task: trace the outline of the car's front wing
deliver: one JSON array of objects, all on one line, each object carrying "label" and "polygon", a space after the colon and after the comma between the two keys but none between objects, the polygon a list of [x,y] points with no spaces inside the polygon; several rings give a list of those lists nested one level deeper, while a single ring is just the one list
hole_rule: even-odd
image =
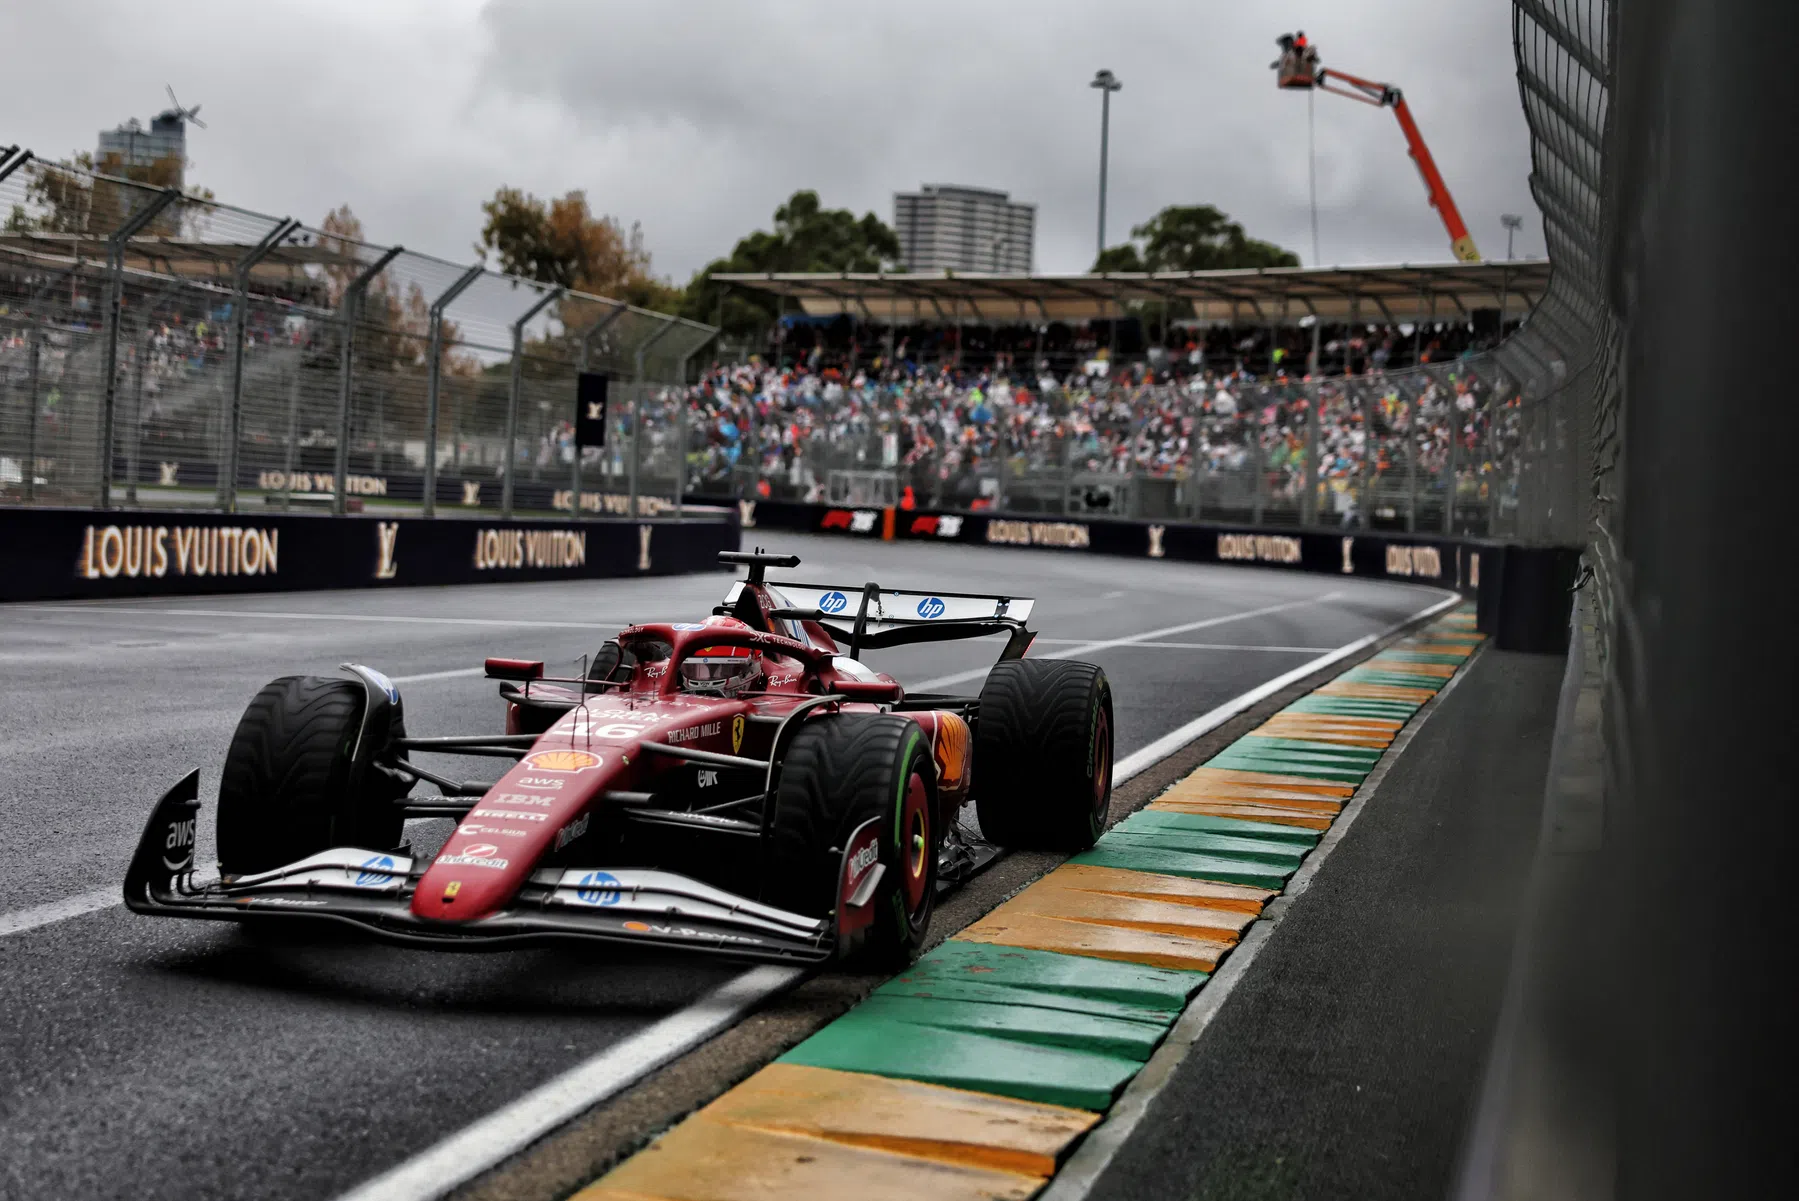
[{"label": "car's front wing", "polygon": [[322,918],[349,923],[390,941],[442,949],[497,950],[549,940],[575,939],[709,951],[740,959],[798,963],[822,962],[836,953],[839,932],[834,922],[790,913],[674,873],[632,869],[543,869],[536,872],[510,905],[496,914],[463,923],[447,923],[415,917],[409,904],[428,863],[397,854],[349,848],[327,850],[271,871],[242,877],[202,879],[194,871],[194,846],[198,809],[198,772],[190,773],[157,803],[126,877],[124,900],[133,911],[147,914],[221,920],[288,916]]}]

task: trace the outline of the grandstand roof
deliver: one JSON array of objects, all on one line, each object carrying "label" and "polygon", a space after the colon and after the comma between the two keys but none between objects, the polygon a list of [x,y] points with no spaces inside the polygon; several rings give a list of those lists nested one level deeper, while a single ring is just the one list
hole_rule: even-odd
[{"label": "grandstand roof", "polygon": [[1198,322],[1220,324],[1292,323],[1311,313],[1331,322],[1352,318],[1398,323],[1432,315],[1443,318],[1499,308],[1503,296],[1508,320],[1526,315],[1548,286],[1550,263],[1539,260],[1387,266],[1064,275],[1007,275],[973,272],[893,273],[718,273],[712,279],[794,300],[811,316],[851,315],[875,322],[1012,324],[1045,321],[1079,322],[1128,315],[1125,305],[1133,302],[1190,301]]}]

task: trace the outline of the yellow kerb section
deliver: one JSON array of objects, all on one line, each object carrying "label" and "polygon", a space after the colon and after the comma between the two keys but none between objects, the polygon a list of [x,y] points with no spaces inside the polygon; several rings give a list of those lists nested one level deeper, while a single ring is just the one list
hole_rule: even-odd
[{"label": "yellow kerb section", "polygon": [[1044,1184],[1074,1141],[1100,1119],[1094,1113],[872,1075],[778,1063],[769,1065],[579,1193],[574,1201],[786,1201],[801,1198],[844,1198],[853,1201],[982,1201],[1028,1198]]}]

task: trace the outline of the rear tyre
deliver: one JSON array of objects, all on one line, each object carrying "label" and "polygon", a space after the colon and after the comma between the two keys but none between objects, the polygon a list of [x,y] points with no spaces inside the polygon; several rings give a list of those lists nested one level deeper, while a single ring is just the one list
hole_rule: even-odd
[{"label": "rear tyre", "polygon": [[1052,660],[1014,660],[998,663],[989,674],[980,696],[974,751],[974,795],[981,829],[986,840],[1008,847],[1074,852],[1090,848],[1102,832],[1110,801],[1113,752],[1111,692],[1103,670],[1094,664]]},{"label": "rear tyre", "polygon": [[[366,699],[361,683],[327,677],[289,676],[272,681],[257,694],[240,720],[228,751],[220,785],[216,833],[221,871],[230,876],[269,870],[332,847],[353,846],[377,851],[391,849],[400,841],[403,820],[394,800],[399,791],[391,779],[370,770],[353,794],[350,787],[350,767]],[[392,736],[404,736],[397,723]]]},{"label": "rear tyre", "polygon": [[842,852],[852,834],[869,819],[880,819],[879,857],[885,869],[875,900],[875,922],[852,964],[872,971],[906,966],[920,952],[934,907],[940,832],[936,828],[936,780],[929,743],[918,725],[904,717],[884,715],[830,715],[809,720],[796,734],[786,754],[776,791],[766,900],[776,906],[810,916],[826,916],[838,903]]}]

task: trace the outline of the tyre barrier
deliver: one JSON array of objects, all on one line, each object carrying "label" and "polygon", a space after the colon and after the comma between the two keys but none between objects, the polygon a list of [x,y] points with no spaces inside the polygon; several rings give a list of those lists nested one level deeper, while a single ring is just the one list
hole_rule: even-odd
[{"label": "tyre barrier", "polygon": [[771,500],[735,501],[744,530],[789,530],[873,539],[938,541],[997,547],[1023,547],[1192,562],[1264,567],[1428,584],[1478,599],[1479,626],[1501,649],[1563,654],[1580,552],[1574,548],[1517,546],[1490,539],[1422,536],[1381,531],[1345,532],[1087,517],[1057,518],[983,512],[838,506]]},{"label": "tyre barrier", "polygon": [[544,521],[399,517],[60,509],[0,509],[0,601],[224,593],[628,577],[720,570],[717,552],[739,548],[738,514],[734,508],[709,508],[678,519]]}]

